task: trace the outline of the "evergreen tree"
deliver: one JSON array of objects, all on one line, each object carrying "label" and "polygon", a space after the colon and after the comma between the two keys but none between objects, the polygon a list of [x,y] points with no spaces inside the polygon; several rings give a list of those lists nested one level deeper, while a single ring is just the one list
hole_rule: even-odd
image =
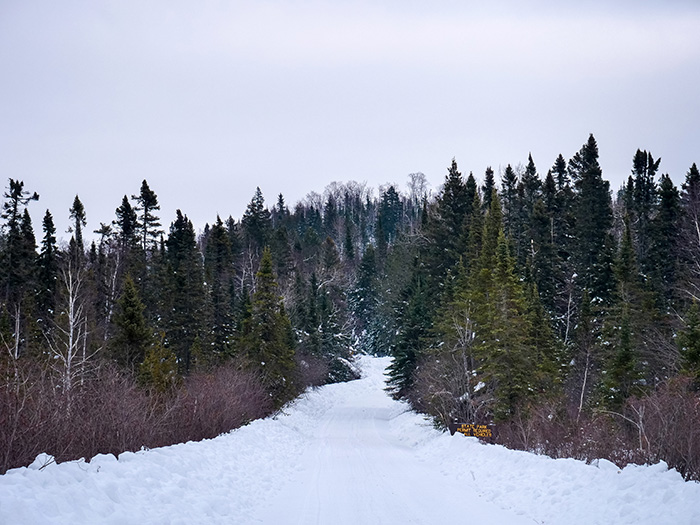
[{"label": "evergreen tree", "polygon": [[700,298],[700,172],[694,162],[687,173],[682,188],[681,201],[682,213],[680,233],[681,257],[683,277],[686,282],[682,291],[683,299],[687,300],[690,297],[696,300]]},{"label": "evergreen tree", "polygon": [[211,228],[206,245],[204,264],[206,280],[210,304],[209,321],[209,337],[211,344],[211,350],[218,356],[230,354],[234,330],[233,319],[231,291],[234,276],[233,257],[228,233],[219,216]]},{"label": "evergreen tree", "polygon": [[200,333],[204,320],[202,307],[204,300],[203,270],[201,256],[197,248],[195,233],[191,221],[177,209],[176,219],[171,225],[167,241],[165,299],[166,303],[162,311],[166,324],[166,344],[177,355],[179,368],[184,373],[188,373],[191,366],[191,349],[195,340]]},{"label": "evergreen tree", "polygon": [[[350,292],[350,301],[355,320],[355,332],[356,336],[361,338],[361,342],[363,342],[373,319],[376,313],[378,298],[377,267],[374,248],[370,245],[368,245],[358,267],[357,278],[354,289]],[[363,348],[371,352],[375,351],[371,347],[371,343],[362,344]]]},{"label": "evergreen tree", "polygon": [[504,231],[507,236],[511,239],[519,239],[520,227],[520,212],[521,204],[518,195],[518,180],[517,175],[509,163],[503,173],[501,195],[503,213]]},{"label": "evergreen tree", "polygon": [[[157,244],[157,241],[163,232],[160,228],[161,224],[158,217],[153,213],[161,209],[156,195],[150,188],[146,180],[143,179],[139,195],[132,195],[132,199],[136,200],[137,204],[133,209],[137,214],[138,218],[136,225],[136,229],[139,233],[141,246],[145,253],[155,248]],[[128,209],[123,212],[129,213]]]},{"label": "evergreen tree", "polygon": [[477,312],[477,338],[483,341],[478,349],[482,364],[481,367],[483,382],[492,384],[495,398],[493,410],[494,416],[497,420],[505,420],[526,407],[528,401],[536,390],[538,382],[537,355],[529,339],[532,329],[527,313],[528,307],[523,287],[515,272],[515,262],[509,251],[508,243],[501,229],[498,236],[496,255],[486,299],[482,304],[483,311]]},{"label": "evergreen tree", "polygon": [[399,228],[403,214],[403,204],[398,193],[392,184],[380,197],[378,220],[381,224],[383,230],[384,238],[388,243],[392,244],[398,234]]},{"label": "evergreen tree", "polygon": [[632,190],[632,208],[629,209],[633,223],[633,229],[635,240],[637,261],[643,273],[648,273],[651,269],[651,262],[649,261],[652,232],[651,223],[657,207],[658,192],[655,177],[661,159],[654,160],[650,152],[637,150],[633,162],[632,175],[634,179]]},{"label": "evergreen tree", "polygon": [[573,233],[575,240],[573,247],[576,271],[580,285],[590,291],[592,300],[609,300],[614,285],[611,268],[613,244],[609,233],[612,226],[612,213],[609,183],[602,179],[602,173],[598,161],[598,148],[594,136],[590,135],[589,140],[571,160],[569,164],[569,170],[575,185],[575,199],[574,203],[575,221]]},{"label": "evergreen tree", "polygon": [[700,309],[698,305],[698,301],[693,301],[684,319],[684,326],[678,337],[678,342],[681,358],[681,370],[692,377],[696,388],[700,387]]},{"label": "evergreen tree", "polygon": [[676,187],[668,175],[662,175],[659,186],[659,202],[657,212],[651,223],[651,242],[648,259],[650,286],[655,293],[658,305],[665,311],[671,303],[676,289],[680,251],[680,233],[679,228],[682,216],[680,195]]},{"label": "evergreen tree", "polygon": [[117,227],[117,231],[119,242],[122,247],[132,247],[138,242],[136,236],[138,224],[138,218],[136,212],[131,205],[126,195],[124,195],[121,205],[116,210],[117,219],[112,223]]},{"label": "evergreen tree", "polygon": [[85,209],[77,194],[70,210],[70,217],[73,222],[72,230],[75,243],[75,247],[76,251],[74,255],[78,257],[79,259],[82,258],[85,251],[82,233],[82,228],[87,225]]},{"label": "evergreen tree", "polygon": [[538,174],[531,154],[528,155],[528,163],[522,176],[523,194],[524,199],[523,204],[526,217],[530,217],[535,203],[539,198],[542,184]]},{"label": "evergreen tree", "polygon": [[145,357],[139,368],[139,379],[142,384],[160,393],[165,393],[171,390],[180,383],[180,377],[178,374],[178,367],[177,358],[171,348],[165,346],[162,340],[153,345],[146,350]]},{"label": "evergreen tree", "polygon": [[414,263],[411,280],[401,294],[399,308],[397,314],[398,333],[391,349],[393,360],[387,371],[388,378],[387,383],[389,390],[396,399],[406,398],[412,387],[415,371],[431,327],[427,290],[422,268],[418,259]]},{"label": "evergreen tree", "polygon": [[243,232],[247,246],[255,252],[260,250],[269,243],[272,230],[271,214],[264,204],[264,199],[261,190],[257,187],[255,193],[244,214],[241,223],[243,228]]},{"label": "evergreen tree", "polygon": [[490,202],[493,189],[495,189],[495,182],[494,171],[490,166],[486,168],[485,175],[484,183],[481,188],[483,196],[483,204],[484,212],[490,208]]},{"label": "evergreen tree", "polygon": [[5,300],[15,304],[19,303],[29,284],[34,264],[33,256],[29,260],[30,246],[35,244],[33,233],[28,238],[31,222],[25,212],[30,202],[39,200],[39,196],[36,192],[31,194],[24,189],[24,182],[9,179],[9,188],[3,195],[6,200],[3,204],[1,217],[6,221],[4,226],[5,230],[4,249],[0,252],[1,260],[0,270],[3,287],[3,295]]},{"label": "evergreen tree", "polygon": [[117,307],[113,321],[116,328],[115,335],[112,340],[113,355],[120,365],[133,370],[144,361],[146,350],[152,342],[152,334],[147,324],[144,314],[145,307],[140,298],[132,277],[128,273],[124,280],[123,291],[117,303]]},{"label": "evergreen tree", "polygon": [[345,237],[343,245],[343,250],[344,260],[350,263],[353,263],[355,258],[355,248],[352,234],[351,229],[351,225],[350,221],[346,220],[345,223]]},{"label": "evergreen tree", "polygon": [[243,327],[244,339],[244,352],[252,368],[259,371],[275,405],[279,407],[291,398],[296,392],[296,386],[294,382],[295,365],[293,340],[290,336],[291,324],[284,309],[272,269],[272,258],[269,249],[264,249],[259,270],[256,276],[256,290],[252,297],[251,312]]},{"label": "evergreen tree", "polygon": [[38,296],[38,306],[40,315],[47,316],[54,308],[58,276],[59,254],[56,242],[56,231],[51,213],[47,210],[42,223],[44,235],[42,240],[40,253],[38,259],[38,284],[37,288]]}]

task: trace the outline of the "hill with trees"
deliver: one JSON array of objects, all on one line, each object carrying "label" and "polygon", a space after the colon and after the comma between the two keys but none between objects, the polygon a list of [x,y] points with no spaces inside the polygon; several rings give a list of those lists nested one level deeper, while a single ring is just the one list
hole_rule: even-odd
[{"label": "hill with trees", "polygon": [[199,233],[180,209],[166,231],[160,222],[158,197],[145,179],[136,195],[115,197],[115,219],[94,229],[96,240],[85,247],[86,210],[77,194],[70,208],[71,238],[65,246],[58,242],[51,212],[47,209],[38,241],[28,211],[40,198],[20,181],[11,179],[3,196],[0,287],[0,471],[30,463],[40,451],[60,460],[211,437],[282,407],[309,386],[356,378],[352,357],[359,352],[394,356],[386,388],[444,426],[454,421],[495,425],[498,442],[559,457],[607,458],[617,462],[665,460],[688,478],[700,478],[699,386],[700,373],[700,173],[693,163],[679,189],[649,151],[635,152],[628,181],[615,193],[603,176],[593,135],[568,162],[560,154],[543,176],[530,155],[526,165],[506,166],[498,180],[490,167],[482,179],[462,174],[453,158],[440,190],[431,195],[424,174],[410,174],[406,192],[391,184],[374,191],[358,182],[333,183],[290,208],[281,194],[270,207],[258,188],[240,219],[216,217]]}]

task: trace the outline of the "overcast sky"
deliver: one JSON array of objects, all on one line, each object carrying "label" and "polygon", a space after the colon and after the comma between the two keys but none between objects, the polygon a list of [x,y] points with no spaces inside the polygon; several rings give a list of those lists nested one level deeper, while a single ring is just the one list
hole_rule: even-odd
[{"label": "overcast sky", "polygon": [[637,147],[662,157],[661,170],[680,184],[692,162],[700,162],[700,1],[619,1],[531,2],[511,2],[327,1],[66,1],[0,0],[0,177],[24,180],[27,189],[41,193],[40,201],[31,205],[37,239],[41,237],[41,217],[48,207],[61,231],[66,231],[68,211],[77,192],[86,207],[89,231],[111,221],[123,195],[137,194],[144,177],[159,197],[165,229],[179,207],[200,228],[220,215],[240,217],[258,185],[271,206],[281,191],[290,206],[313,190],[320,192],[331,181],[363,180],[372,186],[394,181],[404,186],[409,173],[423,171],[434,188],[441,184],[453,156],[465,175],[472,171],[480,180],[486,168],[526,162],[529,151],[543,177],[561,152],[568,160],[593,132],[598,141],[604,175],[616,190],[629,174]]}]

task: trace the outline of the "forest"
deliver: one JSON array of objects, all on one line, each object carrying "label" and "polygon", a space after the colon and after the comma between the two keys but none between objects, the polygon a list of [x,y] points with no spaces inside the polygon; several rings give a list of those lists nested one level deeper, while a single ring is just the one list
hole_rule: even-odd
[{"label": "forest", "polygon": [[93,230],[95,241],[85,244],[86,212],[78,195],[67,210],[72,224],[69,243],[59,243],[51,211],[45,212],[38,241],[28,210],[40,197],[21,181],[10,179],[3,195],[0,251],[0,472],[31,463],[38,453],[47,452],[59,461],[212,437],[283,408],[307,388],[357,378],[352,356],[361,353],[393,356],[387,376],[387,390],[443,427],[455,421],[491,425],[498,443],[555,457],[606,458],[618,464],[665,461],[688,479],[700,479],[700,173],[693,163],[679,188],[649,151],[633,153],[629,180],[616,190],[604,179],[593,134],[568,161],[560,154],[543,176],[530,156],[525,164],[485,170],[483,177],[463,176],[453,158],[441,187],[432,193],[422,172],[409,174],[406,191],[391,183],[374,190],[359,182],[332,183],[289,208],[282,194],[269,207],[258,188],[240,219],[216,217],[199,233],[180,209],[167,229],[160,222],[158,196],[145,179],[135,195],[116,196],[114,221]]}]

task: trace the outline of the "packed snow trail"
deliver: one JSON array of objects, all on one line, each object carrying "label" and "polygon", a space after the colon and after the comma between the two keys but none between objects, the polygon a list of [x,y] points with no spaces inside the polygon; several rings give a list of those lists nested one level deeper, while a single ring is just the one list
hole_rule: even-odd
[{"label": "packed snow trail", "polygon": [[392,421],[407,410],[406,406],[390,399],[383,391],[384,383],[383,370],[387,362],[365,361],[367,377],[360,381],[332,387],[334,399],[309,441],[301,460],[303,467],[283,489],[256,516],[260,523],[309,524],[442,524],[463,522],[467,516],[470,522],[532,524],[532,520],[501,509],[497,504],[480,499],[476,492],[465,490],[463,485],[438,466],[419,459],[401,431],[392,425]]},{"label": "packed snow trail", "polygon": [[662,464],[646,467],[630,466],[621,470],[603,459],[592,466],[575,460],[555,460],[438,432],[420,416],[409,411],[405,405],[391,400],[383,391],[386,359],[362,358],[363,379],[313,390],[274,418],[259,421],[215,439],[132,453],[96,456],[93,460],[43,465],[47,458],[38,458],[31,467],[12,470],[0,477],[0,525],[19,524],[345,524],[481,522],[499,524],[700,524],[700,483],[684,483],[679,474]]}]

